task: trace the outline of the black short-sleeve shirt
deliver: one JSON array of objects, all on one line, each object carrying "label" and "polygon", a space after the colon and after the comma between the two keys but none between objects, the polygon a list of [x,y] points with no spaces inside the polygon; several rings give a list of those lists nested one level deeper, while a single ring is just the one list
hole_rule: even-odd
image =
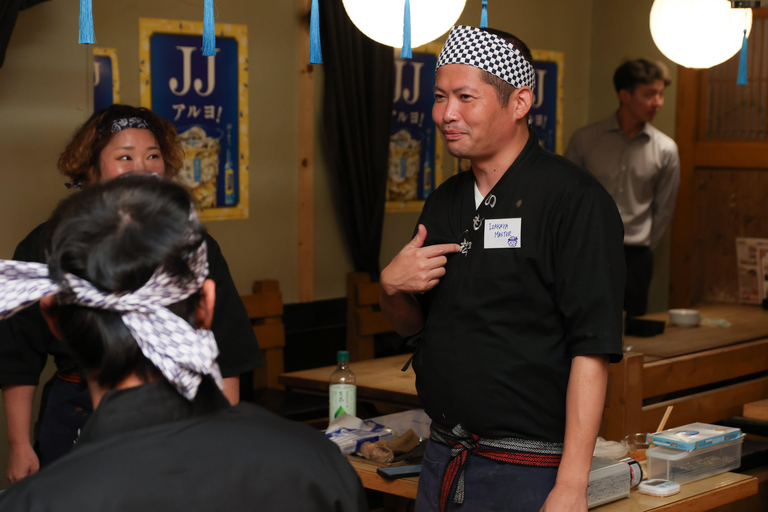
[{"label": "black short-sleeve shirt", "polygon": [[621,333],[624,280],[623,227],[614,201],[593,177],[565,159],[543,150],[532,132],[525,148],[476,210],[474,195],[474,176],[470,170],[449,179],[428,198],[419,221],[428,230],[425,244],[462,243],[463,252],[449,255],[445,275],[434,289],[419,298],[427,319],[414,360],[419,397],[431,419],[449,428],[459,423],[475,434],[487,436],[509,436],[558,442],[564,441],[566,392],[572,358],[579,355],[607,355],[613,362],[622,358]]},{"label": "black short-sleeve shirt", "polygon": [[[218,244],[210,235],[206,235],[210,278],[216,283],[216,299],[212,327],[220,352],[218,359],[223,377],[231,377],[264,365],[264,361],[244,306],[233,282],[225,259]],[[37,385],[42,371],[46,363],[48,354],[52,355],[59,371],[75,370],[76,366],[64,345],[51,334],[36,303],[5,321],[0,321],[0,384]],[[45,262],[45,249],[51,236],[48,221],[34,229],[17,247],[13,259],[22,261]]]}]

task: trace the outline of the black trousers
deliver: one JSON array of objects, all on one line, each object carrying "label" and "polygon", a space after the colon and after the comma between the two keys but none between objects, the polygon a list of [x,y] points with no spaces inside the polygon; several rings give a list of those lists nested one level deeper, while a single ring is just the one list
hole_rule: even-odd
[{"label": "black trousers", "polygon": [[54,375],[50,381],[45,385],[38,422],[35,428],[36,432],[36,447],[41,467],[46,466],[66,454],[73,448],[81,429],[93,410],[90,393],[85,382],[76,383],[65,381]]},{"label": "black trousers", "polygon": [[624,248],[626,267],[626,282],[624,302],[624,309],[628,316],[640,316],[645,314],[647,310],[648,298],[648,293],[653,271],[653,252],[648,246],[629,246],[625,245]]}]

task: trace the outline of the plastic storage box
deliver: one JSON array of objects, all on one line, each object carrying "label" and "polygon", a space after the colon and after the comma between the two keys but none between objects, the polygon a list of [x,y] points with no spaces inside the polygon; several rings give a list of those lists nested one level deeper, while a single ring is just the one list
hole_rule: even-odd
[{"label": "plastic storage box", "polygon": [[663,447],[654,447],[646,450],[647,460],[648,479],[662,479],[669,480],[682,484],[692,482],[740,467],[743,437],[734,440],[715,445],[689,452]]}]

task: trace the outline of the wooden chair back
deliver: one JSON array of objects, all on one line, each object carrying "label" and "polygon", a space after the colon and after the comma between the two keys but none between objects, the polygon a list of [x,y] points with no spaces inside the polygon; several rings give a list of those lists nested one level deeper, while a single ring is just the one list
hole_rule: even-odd
[{"label": "wooden chair back", "polygon": [[278,389],[285,389],[282,385],[278,383],[278,376],[284,372],[284,363],[285,331],[282,320],[283,310],[282,294],[277,280],[260,280],[253,283],[253,294],[241,296],[252,325],[266,364],[262,367],[253,371],[253,389],[269,388]]},{"label": "wooden chair back", "polygon": [[357,361],[375,358],[375,335],[393,332],[395,331],[379,308],[380,283],[372,282],[369,274],[364,272],[350,272],[347,277],[347,326],[346,347],[350,354],[350,361]]}]

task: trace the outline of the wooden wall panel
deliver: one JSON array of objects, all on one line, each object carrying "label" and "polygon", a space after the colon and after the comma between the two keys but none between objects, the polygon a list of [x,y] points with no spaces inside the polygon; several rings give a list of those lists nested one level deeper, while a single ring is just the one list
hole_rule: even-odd
[{"label": "wooden wall panel", "polygon": [[677,84],[676,141],[679,147],[681,167],[681,181],[675,213],[672,224],[670,288],[670,307],[694,306],[703,302],[738,302],[738,279],[736,267],[735,242],[736,237],[768,238],[768,105],[768,9],[753,9],[753,28],[749,38],[748,61],[748,85],[737,85],[739,53],[724,63],[707,70],[697,70],[679,67]]},{"label": "wooden wall panel", "polygon": [[749,237],[768,238],[768,169],[707,169],[697,168],[695,173],[693,253],[691,259],[691,271],[693,278],[691,285],[691,300],[693,304],[708,302],[720,302],[733,303],[738,302],[738,280],[735,245],[736,237]]}]

